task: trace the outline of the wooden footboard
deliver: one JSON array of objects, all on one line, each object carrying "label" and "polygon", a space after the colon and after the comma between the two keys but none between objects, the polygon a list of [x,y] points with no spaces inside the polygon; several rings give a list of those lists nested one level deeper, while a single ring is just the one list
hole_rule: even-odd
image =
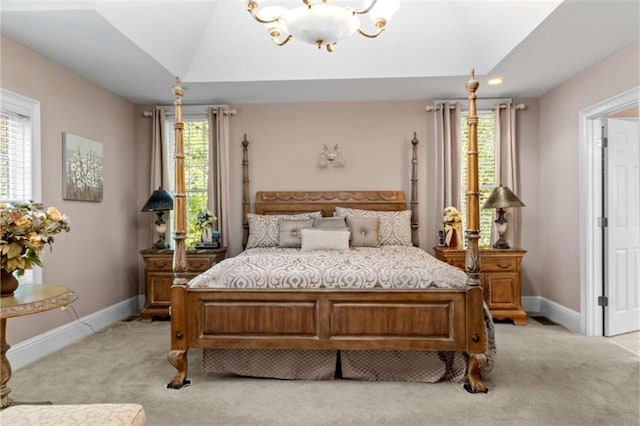
[{"label": "wooden footboard", "polygon": [[187,375],[186,353],[189,348],[288,349],[379,350],[460,351],[481,355],[487,346],[482,307],[482,291],[479,287],[460,290],[395,290],[391,291],[335,290],[267,290],[189,289],[184,286],[173,286],[172,291],[172,349],[170,360],[178,372],[169,386],[176,388],[181,387]]}]

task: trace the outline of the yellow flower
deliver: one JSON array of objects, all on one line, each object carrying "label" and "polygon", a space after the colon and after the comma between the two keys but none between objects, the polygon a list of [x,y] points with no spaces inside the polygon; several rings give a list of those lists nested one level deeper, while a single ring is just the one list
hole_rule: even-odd
[{"label": "yellow flower", "polygon": [[27,217],[23,216],[21,217],[15,221],[16,226],[17,226],[20,228],[26,228],[31,224],[31,220]]},{"label": "yellow flower", "polygon": [[47,208],[46,213],[49,218],[55,221],[59,221],[63,219],[61,213],[54,207],[52,206]]}]

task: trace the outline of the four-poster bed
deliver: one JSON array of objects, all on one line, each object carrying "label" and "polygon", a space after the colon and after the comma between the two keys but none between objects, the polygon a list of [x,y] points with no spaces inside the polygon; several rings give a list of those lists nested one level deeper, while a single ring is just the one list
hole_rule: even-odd
[{"label": "four-poster bed", "polygon": [[[479,205],[475,92],[479,86],[473,74],[466,86],[469,99],[469,124],[467,204],[467,237],[466,282],[463,274],[459,288],[395,288],[394,284],[367,288],[330,287],[323,282],[313,288],[274,288],[202,287],[190,285],[186,280],[185,228],[186,224],[182,108],[183,91],[177,79],[174,89],[175,103],[176,154],[174,282],[171,291],[171,350],[167,359],[178,371],[167,387],[178,389],[185,384],[188,370],[187,353],[190,348],[227,349],[284,349],[288,350],[391,351],[464,352],[468,357],[466,390],[485,393],[487,389],[480,376],[480,371],[487,363],[488,340],[482,289],[478,277],[480,268],[478,253],[479,223]],[[298,192],[257,192],[255,203],[255,215],[276,215],[321,212],[323,217],[331,217],[338,208],[402,213],[407,207],[402,191],[302,191]],[[414,134],[412,152],[410,245],[418,246],[417,197],[417,140]],[[250,203],[248,169],[248,140],[243,139],[243,247],[248,243]]]}]

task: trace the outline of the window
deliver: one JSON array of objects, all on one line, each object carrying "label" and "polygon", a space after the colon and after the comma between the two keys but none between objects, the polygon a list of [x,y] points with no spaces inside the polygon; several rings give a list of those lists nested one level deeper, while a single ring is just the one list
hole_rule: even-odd
[{"label": "window", "polygon": [[[40,164],[40,107],[39,102],[4,89],[0,89],[1,100],[0,109],[0,201],[41,201]],[[42,282],[42,273],[40,267],[25,271],[25,274],[19,280],[24,283]]]},{"label": "window", "polygon": [[[480,208],[482,206],[495,187],[496,177],[496,160],[495,137],[495,117],[493,111],[482,111],[478,113],[478,125],[477,129],[478,137],[478,162],[479,174]],[[468,129],[467,122],[468,112],[463,112],[461,121],[462,131],[462,163],[461,172],[462,176],[461,183],[460,199],[461,212],[463,219],[463,229],[466,229],[466,200],[467,166]],[[485,210],[481,208],[480,213],[480,234],[479,247],[489,247],[491,238],[491,228],[494,210],[490,209]]]},{"label": "window", "polygon": [[[209,147],[209,124],[206,117],[191,117],[185,116],[183,136],[185,160],[185,184],[187,219],[187,234],[186,247],[190,247],[199,242],[201,232],[197,225],[197,214],[208,209]],[[166,138],[169,144],[167,159],[168,163],[170,193],[175,193],[174,161],[175,153],[174,117],[168,117],[166,129],[168,134]]]}]

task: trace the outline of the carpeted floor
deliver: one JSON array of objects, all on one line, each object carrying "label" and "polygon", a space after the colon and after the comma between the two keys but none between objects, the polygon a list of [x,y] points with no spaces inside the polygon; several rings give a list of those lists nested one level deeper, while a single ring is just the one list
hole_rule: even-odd
[{"label": "carpeted floor", "polygon": [[168,322],[141,323],[137,321],[122,322],[75,345],[15,372],[10,383],[13,399],[20,402],[49,400],[57,404],[83,403],[140,402],[146,410],[149,425],[510,425],[638,425],[640,421],[640,357],[605,338],[577,336],[560,326],[531,320],[525,327],[502,323],[496,325],[498,354],[495,369],[487,379],[490,393],[474,395],[466,393],[459,384],[445,383],[433,384],[390,382],[361,382],[342,380],[316,382],[272,380],[218,376],[199,372],[201,352],[193,349],[189,354],[192,385],[177,391],[165,388],[174,371],[165,359],[170,343]]}]

